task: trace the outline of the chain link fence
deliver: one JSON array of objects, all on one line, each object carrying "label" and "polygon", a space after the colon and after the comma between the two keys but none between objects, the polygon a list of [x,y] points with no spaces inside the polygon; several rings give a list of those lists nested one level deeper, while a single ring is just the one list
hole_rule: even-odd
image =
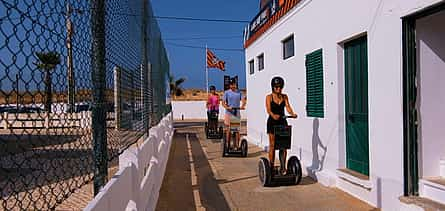
[{"label": "chain link fence", "polygon": [[55,209],[75,192],[87,184],[94,183],[94,194],[105,184],[111,168],[116,165],[119,155],[128,147],[147,136],[150,127],[157,124],[172,109],[168,99],[168,89],[169,63],[157,23],[153,18],[153,12],[148,0],[65,0],[61,1],[31,0],[18,1],[0,0],[0,194],[0,210],[46,210]]}]

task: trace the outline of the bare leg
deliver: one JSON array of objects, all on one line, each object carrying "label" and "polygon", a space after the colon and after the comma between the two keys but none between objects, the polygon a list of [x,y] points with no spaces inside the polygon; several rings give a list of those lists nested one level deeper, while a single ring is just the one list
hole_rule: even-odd
[{"label": "bare leg", "polygon": [[224,122],[225,128],[224,126],[226,137],[226,145],[229,150],[230,146],[230,116],[226,113],[224,116]]},{"label": "bare leg", "polygon": [[230,148],[230,142],[231,138],[230,131],[230,125],[226,125],[226,141],[227,141],[226,143],[228,148]]},{"label": "bare leg", "polygon": [[283,149],[279,151],[279,156],[280,164],[281,172],[283,175],[286,171],[286,162],[287,150],[285,149]]},{"label": "bare leg", "polygon": [[275,138],[274,134],[270,133],[269,134],[269,159],[271,166],[272,169],[274,167],[275,155],[275,151],[274,146]]},{"label": "bare leg", "polygon": [[236,138],[235,143],[237,148],[240,148],[239,144],[240,140],[240,133],[239,130],[236,134]]}]

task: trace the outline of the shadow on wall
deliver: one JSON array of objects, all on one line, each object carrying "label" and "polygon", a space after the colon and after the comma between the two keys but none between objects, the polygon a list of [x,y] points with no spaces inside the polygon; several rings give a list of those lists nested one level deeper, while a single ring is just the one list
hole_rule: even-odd
[{"label": "shadow on wall", "polygon": [[[313,178],[317,178],[316,177],[315,173],[321,171],[323,168],[324,163],[327,151],[327,147],[323,145],[323,144],[320,139],[319,134],[319,121],[316,117],[313,121],[313,125],[312,146],[312,162],[311,166],[308,166],[307,169],[308,175]],[[324,150],[320,160],[319,153],[319,147]]]}]

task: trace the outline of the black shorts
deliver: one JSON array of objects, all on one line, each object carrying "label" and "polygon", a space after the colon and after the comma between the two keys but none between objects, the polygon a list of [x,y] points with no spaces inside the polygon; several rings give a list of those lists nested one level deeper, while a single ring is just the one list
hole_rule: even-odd
[{"label": "black shorts", "polygon": [[287,126],[288,124],[286,119],[274,120],[270,115],[267,121],[267,133],[270,134],[274,134],[274,126],[282,125]]}]

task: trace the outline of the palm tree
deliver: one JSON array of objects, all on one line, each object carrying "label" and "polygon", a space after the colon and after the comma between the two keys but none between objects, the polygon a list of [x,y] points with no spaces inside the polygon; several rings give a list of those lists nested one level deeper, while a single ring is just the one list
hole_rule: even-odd
[{"label": "palm tree", "polygon": [[45,110],[49,113],[51,112],[52,98],[52,81],[51,76],[52,72],[61,61],[59,53],[55,52],[37,52],[35,53],[38,59],[38,62],[34,64],[36,65],[38,69],[44,71],[45,77],[44,81],[45,87]]},{"label": "palm tree", "polygon": [[173,98],[176,96],[180,96],[183,95],[183,90],[180,85],[186,80],[184,77],[181,78],[177,80],[174,79],[174,76],[170,75],[169,78],[170,91],[170,95],[174,97]]}]

